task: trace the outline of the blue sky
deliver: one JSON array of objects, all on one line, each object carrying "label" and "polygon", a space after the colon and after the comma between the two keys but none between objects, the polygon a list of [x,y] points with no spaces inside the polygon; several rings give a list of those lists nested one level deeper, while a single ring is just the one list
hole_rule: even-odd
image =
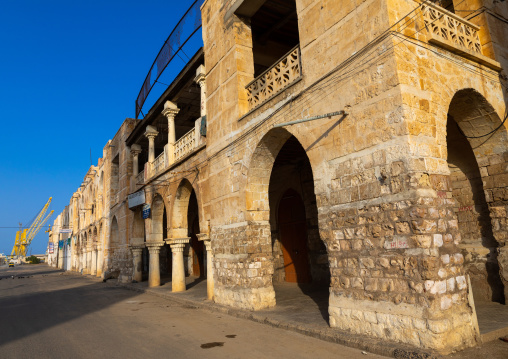
[{"label": "blue sky", "polygon": [[[79,186],[90,164],[90,149],[94,165],[102,154],[103,147],[113,136],[125,118],[134,116],[134,104],[143,81],[162,44],[193,1],[77,0],[69,1],[43,0],[3,0],[0,9],[0,116],[2,127],[0,138],[3,155],[0,164],[0,252],[11,254],[16,228],[19,222],[26,223],[33,218],[51,196],[55,214],[48,222],[52,222],[68,203],[72,194]],[[45,253],[48,235],[42,229],[31,244],[32,253]],[[183,67],[183,61],[176,58],[177,66]],[[187,49],[188,56],[192,56],[192,49]]]}]

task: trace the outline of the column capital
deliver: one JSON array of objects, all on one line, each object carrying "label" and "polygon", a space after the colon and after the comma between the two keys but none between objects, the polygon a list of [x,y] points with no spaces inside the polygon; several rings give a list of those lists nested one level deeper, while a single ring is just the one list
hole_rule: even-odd
[{"label": "column capital", "polygon": [[209,233],[201,233],[196,235],[199,241],[210,241],[210,238]]},{"label": "column capital", "polygon": [[130,246],[131,252],[132,250],[133,255],[140,255],[142,252],[144,248],[144,246]]},{"label": "column capital", "polygon": [[174,103],[170,101],[166,101],[164,105],[164,110],[163,108],[162,114],[168,118],[169,119],[174,119],[174,117],[178,114],[180,110],[175,103]]},{"label": "column capital", "polygon": [[141,146],[138,144],[134,144],[130,146],[130,151],[133,156],[139,155],[142,151]]},{"label": "column capital", "polygon": [[165,242],[146,242],[146,247],[148,248],[150,255],[158,254],[160,251],[160,249],[164,243]]},{"label": "column capital", "polygon": [[155,138],[158,134],[158,132],[155,127],[149,125],[146,127],[145,136],[150,139],[151,138]]},{"label": "column capital", "polygon": [[170,246],[172,252],[183,252],[184,249],[186,244],[189,243],[190,239],[190,237],[185,237],[183,238],[173,238],[166,241]]},{"label": "column capital", "polygon": [[199,84],[200,87],[203,87],[205,84],[206,74],[205,67],[204,65],[200,65],[196,70],[196,76],[194,79],[195,82]]}]

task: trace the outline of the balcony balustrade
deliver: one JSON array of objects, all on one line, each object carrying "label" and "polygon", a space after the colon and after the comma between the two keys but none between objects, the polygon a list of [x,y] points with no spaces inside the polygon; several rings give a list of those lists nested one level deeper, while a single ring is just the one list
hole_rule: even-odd
[{"label": "balcony balustrade", "polygon": [[152,175],[154,176],[162,172],[165,168],[165,151],[164,151],[153,161],[152,166]]},{"label": "balcony balustrade", "polygon": [[192,151],[196,146],[196,126],[188,132],[178,140],[175,142],[174,151],[174,155],[175,161],[177,161]]},{"label": "balcony balustrade", "polygon": [[302,74],[300,46],[297,45],[277,62],[246,86],[248,98],[249,109],[252,109],[267,101],[301,78]]},{"label": "balcony balustrade", "polygon": [[206,123],[203,116],[195,121],[195,127],[188,132],[174,143],[174,151],[173,162],[167,151],[172,147],[165,146],[163,151],[153,162],[145,164],[145,170],[138,173],[135,179],[135,185],[138,186],[143,185],[148,182],[149,179],[162,173],[170,166],[172,165],[194,151],[194,150],[205,143],[205,135],[200,132],[201,125],[206,127]]},{"label": "balcony balustrade", "polygon": [[422,20],[427,33],[427,40],[428,42],[447,49],[454,53],[456,53],[470,59],[481,63],[496,70],[500,70],[499,63],[487,57],[482,54],[482,46],[479,35],[480,27],[441,7],[432,3],[427,2],[420,5]]},{"label": "balcony balustrade", "polygon": [[137,176],[136,177],[136,185],[140,185],[144,184],[144,170],[140,172],[139,172]]}]

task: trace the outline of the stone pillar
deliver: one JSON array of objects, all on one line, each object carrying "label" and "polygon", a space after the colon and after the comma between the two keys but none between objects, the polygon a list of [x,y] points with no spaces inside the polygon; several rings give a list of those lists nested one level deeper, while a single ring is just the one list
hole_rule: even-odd
[{"label": "stone pillar", "polygon": [[207,257],[207,266],[206,270],[207,278],[207,299],[213,300],[214,285],[213,272],[213,262],[210,238],[208,234],[197,234],[198,240],[203,241],[206,249]]},{"label": "stone pillar", "polygon": [[[142,280],[142,253],[144,246],[142,245],[130,245],[131,248],[133,260],[133,280],[139,282],[143,281]],[[160,273],[159,275],[159,285],[160,283]]]},{"label": "stone pillar", "polygon": [[87,247],[87,274],[92,274],[92,249],[91,245]]},{"label": "stone pillar", "polygon": [[83,273],[84,269],[83,263],[84,263],[83,259],[84,254],[82,246],[81,248],[80,246],[78,254],[79,260],[78,271],[81,273]]},{"label": "stone pillar", "polygon": [[102,267],[103,255],[102,246],[103,245],[99,244],[97,246],[97,270],[96,275],[97,277],[101,277],[102,273]]},{"label": "stone pillar", "polygon": [[204,65],[200,65],[196,71],[196,76],[194,80],[200,87],[201,91],[200,102],[200,113],[201,117],[206,116],[206,74]]},{"label": "stone pillar", "polygon": [[148,158],[149,163],[152,163],[155,159],[154,138],[158,135],[158,131],[152,126],[148,125],[146,129],[145,136],[148,138],[149,142],[149,160]]},{"label": "stone pillar", "polygon": [[131,151],[130,151],[133,158],[133,178],[135,179],[139,172],[138,171],[139,165],[138,161],[138,157],[141,152],[141,146],[137,144],[133,144],[131,147]]},{"label": "stone pillar", "polygon": [[87,250],[86,245],[84,245],[82,251],[82,274],[86,274],[88,269],[87,268]]},{"label": "stone pillar", "polygon": [[170,101],[166,101],[164,105],[164,109],[161,113],[168,118],[168,158],[169,164],[174,163],[174,145],[176,141],[175,124],[175,116],[179,113],[180,109],[174,103]]},{"label": "stone pillar", "polygon": [[146,245],[149,251],[149,280],[148,287],[155,287],[160,286],[160,271],[159,256],[160,248],[165,242],[146,242]]},{"label": "stone pillar", "polygon": [[183,256],[183,251],[187,243],[189,243],[190,237],[184,238],[177,238],[167,241],[171,248],[172,254],[172,291],[177,292],[186,291],[185,274],[185,270]]},{"label": "stone pillar", "polygon": [[97,272],[97,246],[93,246],[91,253],[91,270],[90,274],[94,276],[96,276]]}]

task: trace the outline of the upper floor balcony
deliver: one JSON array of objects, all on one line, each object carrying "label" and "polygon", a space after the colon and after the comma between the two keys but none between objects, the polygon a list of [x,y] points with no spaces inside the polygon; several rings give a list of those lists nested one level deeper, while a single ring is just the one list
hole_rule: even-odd
[{"label": "upper floor balcony", "polygon": [[[447,8],[441,6],[429,1],[424,2],[416,0],[414,1],[419,5],[413,26],[409,26],[403,33],[411,37],[418,37],[419,31],[423,35],[428,43],[442,48],[451,52],[479,63],[497,71],[501,70],[500,64],[493,59],[483,54],[483,48],[480,34],[482,29],[477,25],[459,15],[468,13],[465,11],[461,11],[456,14],[453,4],[451,0],[440,1],[439,3]],[[403,27],[411,20],[413,15],[408,15],[406,22],[402,22]],[[482,31],[489,31],[487,28]]]},{"label": "upper floor balcony", "polygon": [[133,179],[134,187],[130,190],[135,190],[137,186],[149,183],[152,179],[183,160],[189,155],[206,144],[206,94],[204,56],[201,48],[187,64],[182,71],[159,99],[142,121],[134,129],[127,140],[127,144],[131,149],[133,164]]}]

